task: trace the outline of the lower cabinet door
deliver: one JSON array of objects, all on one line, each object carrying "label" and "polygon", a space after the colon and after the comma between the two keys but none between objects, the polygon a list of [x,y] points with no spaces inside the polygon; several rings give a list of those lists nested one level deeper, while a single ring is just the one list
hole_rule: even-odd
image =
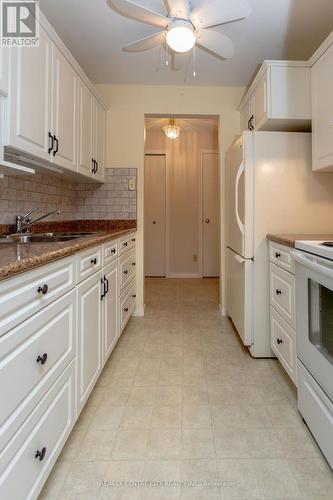
[{"label": "lower cabinet door", "polygon": [[270,310],[271,320],[271,346],[273,351],[276,355],[288,374],[297,386],[296,365],[296,333],[278,313],[271,306]]},{"label": "lower cabinet door", "polygon": [[118,277],[118,266],[116,261],[103,269],[102,279],[105,286],[105,294],[103,298],[102,314],[103,318],[103,365],[105,364],[112,351],[118,336],[118,287],[117,283]]},{"label": "lower cabinet door", "polygon": [[0,454],[0,500],[36,500],[53,466],[73,427],[75,420],[75,360],[66,368],[57,381],[47,393],[8,444],[7,448]]},{"label": "lower cabinet door", "polygon": [[93,388],[102,369],[102,299],[103,289],[102,276],[101,272],[97,272],[92,276],[81,283],[77,288],[77,305],[78,317],[77,342],[77,415],[81,411]]},{"label": "lower cabinet door", "polygon": [[120,314],[119,312],[120,320],[120,334],[122,333],[133,312],[135,308],[136,302],[136,283],[134,279],[125,291],[121,296],[120,301]]}]

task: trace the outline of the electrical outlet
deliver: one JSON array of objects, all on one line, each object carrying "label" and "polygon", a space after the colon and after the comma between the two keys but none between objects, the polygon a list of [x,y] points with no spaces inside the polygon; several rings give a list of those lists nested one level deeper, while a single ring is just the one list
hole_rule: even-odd
[{"label": "electrical outlet", "polygon": [[133,178],[128,181],[128,189],[131,191],[135,191],[136,187],[136,180]]},{"label": "electrical outlet", "polygon": [[199,255],[195,254],[193,256],[193,261],[196,262],[198,261],[198,256]]}]

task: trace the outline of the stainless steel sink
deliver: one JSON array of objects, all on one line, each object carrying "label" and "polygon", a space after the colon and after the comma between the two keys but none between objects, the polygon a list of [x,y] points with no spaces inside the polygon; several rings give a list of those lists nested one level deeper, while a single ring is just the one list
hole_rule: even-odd
[{"label": "stainless steel sink", "polygon": [[22,244],[27,243],[40,243],[61,242],[68,241],[86,236],[90,236],[96,234],[100,234],[102,233],[86,232],[63,232],[55,233],[52,232],[48,233],[14,234],[0,237],[0,243],[18,243]]}]

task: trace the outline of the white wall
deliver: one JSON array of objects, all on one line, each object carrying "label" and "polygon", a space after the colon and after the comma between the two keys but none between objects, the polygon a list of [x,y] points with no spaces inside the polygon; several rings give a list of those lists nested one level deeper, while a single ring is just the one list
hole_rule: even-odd
[{"label": "white wall", "polygon": [[201,232],[200,216],[201,188],[201,153],[205,150],[218,150],[218,120],[192,119],[179,119],[175,121],[181,130],[179,138],[175,140],[168,139],[163,132],[163,126],[168,125],[169,119],[146,118],[146,152],[165,152],[167,159],[167,249],[167,274],[171,277],[199,277],[201,272],[200,260]]},{"label": "white wall", "polygon": [[[138,167],[138,249],[137,290],[138,312],[143,310],[144,304],[144,261],[143,256],[144,202],[143,198],[144,180],[144,126],[145,114],[170,115],[217,115],[220,121],[219,140],[219,149],[221,165],[221,192],[224,185],[224,161],[225,153],[234,138],[240,131],[240,118],[237,108],[245,89],[241,87],[225,87],[129,86],[97,85],[98,89],[109,108],[107,123],[107,160],[106,165],[110,167]],[[223,221],[221,235],[222,241],[221,248],[224,248],[224,226]],[[223,276],[224,262],[221,255],[221,267]],[[222,216],[224,211],[222,202],[221,206]]]}]

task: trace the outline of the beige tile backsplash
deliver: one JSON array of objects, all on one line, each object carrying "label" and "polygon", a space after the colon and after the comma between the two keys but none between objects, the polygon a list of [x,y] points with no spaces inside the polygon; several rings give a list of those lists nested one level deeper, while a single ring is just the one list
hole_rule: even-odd
[{"label": "beige tile backsplash", "polygon": [[104,185],[89,183],[76,183],[46,174],[37,174],[33,176],[5,176],[0,182],[0,224],[8,224],[14,222],[15,215],[25,213],[33,207],[37,207],[44,211],[62,210],[61,216],[50,217],[49,220],[96,219],[126,219],[131,220],[136,219],[136,191],[129,191],[128,186],[129,179],[136,178],[136,168],[124,169],[108,168],[106,172],[106,181]]}]

